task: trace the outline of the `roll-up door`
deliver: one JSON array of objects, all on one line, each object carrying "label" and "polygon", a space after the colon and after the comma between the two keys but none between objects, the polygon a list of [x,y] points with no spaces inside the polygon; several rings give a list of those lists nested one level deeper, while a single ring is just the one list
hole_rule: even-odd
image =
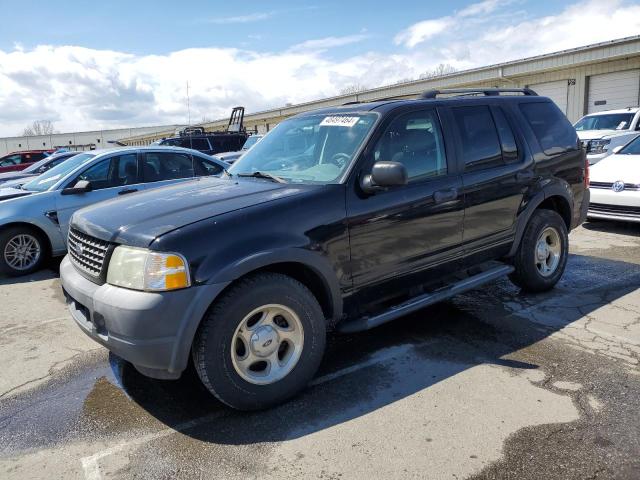
[{"label": "roll-up door", "polygon": [[549,97],[551,100],[555,102],[562,112],[566,114],[567,110],[567,98],[568,80],[562,80],[528,85],[529,87],[541,96]]},{"label": "roll-up door", "polygon": [[608,110],[639,106],[640,97],[640,70],[628,70],[626,71],[595,75],[589,77],[588,86],[588,101],[587,112],[591,113]]}]

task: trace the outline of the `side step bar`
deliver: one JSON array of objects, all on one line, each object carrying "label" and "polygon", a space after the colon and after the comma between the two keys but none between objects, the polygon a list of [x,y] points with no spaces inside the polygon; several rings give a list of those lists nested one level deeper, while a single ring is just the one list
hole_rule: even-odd
[{"label": "side step bar", "polygon": [[384,312],[372,317],[364,317],[359,319],[338,324],[337,330],[342,333],[352,333],[371,329],[423,308],[454,296],[476,288],[507,275],[514,271],[514,267],[510,265],[502,264],[479,273],[432,292],[418,296],[398,305],[392,307]]}]

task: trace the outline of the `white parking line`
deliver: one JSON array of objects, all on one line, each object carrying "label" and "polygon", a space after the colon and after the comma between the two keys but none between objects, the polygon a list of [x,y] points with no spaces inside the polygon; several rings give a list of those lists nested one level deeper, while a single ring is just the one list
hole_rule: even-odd
[{"label": "white parking line", "polygon": [[[134,446],[142,445],[149,442],[211,422],[221,417],[225,412],[221,411],[182,423],[174,427],[161,430],[157,432],[151,433],[130,441],[124,442],[90,456],[81,458],[82,467],[87,480],[102,480],[99,464],[101,459]],[[371,354],[366,361],[317,378],[311,382],[309,386],[317,386],[331,381],[393,358],[403,356],[411,352],[417,345],[411,344],[391,347],[382,349]]]}]

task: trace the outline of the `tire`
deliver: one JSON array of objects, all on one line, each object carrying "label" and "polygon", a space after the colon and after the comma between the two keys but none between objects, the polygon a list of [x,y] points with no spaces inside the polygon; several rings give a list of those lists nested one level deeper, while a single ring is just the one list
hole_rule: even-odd
[{"label": "tire", "polygon": [[[8,228],[0,232],[0,272],[9,276],[16,277],[30,274],[40,269],[48,257],[48,251],[47,244],[42,234],[35,230],[28,227],[18,226]],[[26,257],[22,254],[26,252]]]},{"label": "tire", "polygon": [[[529,292],[543,292],[552,289],[563,275],[568,257],[568,233],[566,225],[561,216],[553,210],[539,209],[534,212],[529,220],[517,251],[513,260],[515,270],[510,276],[511,281],[523,290]],[[547,246],[542,245],[538,251],[539,245],[542,241],[543,237]],[[541,260],[548,254],[545,260]]]},{"label": "tire", "polygon": [[192,347],[192,359],[199,377],[206,388],[223,403],[238,410],[256,410],[268,408],[289,399],[303,389],[314,376],[323,357],[326,339],[326,324],[322,310],[316,298],[304,285],[290,277],[275,273],[260,273],[242,280],[211,306],[197,332]]}]

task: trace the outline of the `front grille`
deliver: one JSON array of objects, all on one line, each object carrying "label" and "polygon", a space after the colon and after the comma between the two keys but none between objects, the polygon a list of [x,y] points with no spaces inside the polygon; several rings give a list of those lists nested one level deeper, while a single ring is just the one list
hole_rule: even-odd
[{"label": "front grille", "polygon": [[613,215],[631,217],[636,218],[640,218],[640,207],[614,205],[594,203],[590,203],[589,208],[589,212],[592,213],[606,215]]},{"label": "front grille", "polygon": [[83,233],[76,229],[70,227],[68,238],[68,250],[71,260],[80,270],[97,279],[101,277],[105,269],[107,257],[111,246],[109,242],[104,241]]},{"label": "front grille", "polygon": [[[597,182],[591,181],[589,185],[590,188],[605,189],[612,189],[614,183],[610,182]],[[625,183],[624,186],[624,190],[635,191],[636,191],[640,190],[640,188],[635,184]]]}]

